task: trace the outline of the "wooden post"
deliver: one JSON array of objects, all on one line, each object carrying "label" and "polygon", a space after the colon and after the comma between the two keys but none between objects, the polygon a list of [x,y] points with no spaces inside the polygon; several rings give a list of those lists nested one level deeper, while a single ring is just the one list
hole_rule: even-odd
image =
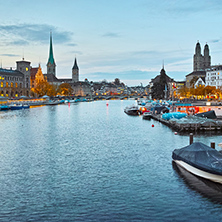
[{"label": "wooden post", "polygon": [[211,142],[211,148],[215,149],[215,142]]},{"label": "wooden post", "polygon": [[193,133],[190,133],[190,146],[193,142]]}]

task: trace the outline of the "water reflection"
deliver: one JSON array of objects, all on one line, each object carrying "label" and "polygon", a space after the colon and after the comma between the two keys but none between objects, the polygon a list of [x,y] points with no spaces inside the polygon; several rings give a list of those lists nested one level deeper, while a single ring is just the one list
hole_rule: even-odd
[{"label": "water reflection", "polygon": [[212,182],[212,181],[196,176],[192,174],[180,166],[178,165],[173,161],[172,164],[173,168],[178,174],[178,175],[182,177],[185,183],[189,188],[194,190],[199,193],[203,196],[214,202],[216,202],[222,204],[222,184]]}]

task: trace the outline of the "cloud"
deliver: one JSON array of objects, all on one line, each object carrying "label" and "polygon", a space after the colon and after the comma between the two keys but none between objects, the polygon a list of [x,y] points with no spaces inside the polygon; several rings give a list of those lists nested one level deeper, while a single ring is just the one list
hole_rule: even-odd
[{"label": "cloud", "polygon": [[109,32],[106,33],[102,35],[104,37],[117,38],[121,36],[117,33]]},{"label": "cloud", "polygon": [[11,41],[11,44],[14,45],[18,45],[22,46],[29,45],[29,42],[24,40],[18,40],[16,41]]},{"label": "cloud", "polygon": [[11,57],[18,57],[20,55],[14,54],[0,54],[0,56]]},{"label": "cloud", "polygon": [[[63,31],[58,30],[58,28],[51,25],[43,24],[29,24],[25,23],[27,24],[6,25],[0,25],[0,35],[4,35],[9,37],[8,38],[12,41],[8,44],[17,45],[26,45],[31,43],[40,44],[38,43],[44,44],[48,44],[49,42],[49,35],[51,29],[52,31],[53,39],[53,43],[57,44],[65,43],[69,44],[71,40],[72,33],[71,32]],[[22,40],[17,40],[20,39]]]},{"label": "cloud", "polygon": [[220,42],[220,39],[213,39],[215,40],[211,40],[208,42],[215,43]]}]

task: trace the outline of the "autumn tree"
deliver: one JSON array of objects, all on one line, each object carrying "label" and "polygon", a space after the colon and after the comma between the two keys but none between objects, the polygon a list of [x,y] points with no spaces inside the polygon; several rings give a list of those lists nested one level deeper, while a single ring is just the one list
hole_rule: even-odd
[{"label": "autumn tree", "polygon": [[68,83],[62,83],[59,87],[59,88],[58,92],[62,95],[64,95],[68,96],[72,94],[73,90],[70,84]]}]

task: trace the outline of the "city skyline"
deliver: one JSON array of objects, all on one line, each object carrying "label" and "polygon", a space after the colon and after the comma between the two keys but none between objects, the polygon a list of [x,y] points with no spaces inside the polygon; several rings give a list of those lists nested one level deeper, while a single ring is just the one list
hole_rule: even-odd
[{"label": "city skyline", "polygon": [[49,41],[50,31],[52,31],[54,57],[57,67],[56,73],[57,78],[70,78],[72,74],[72,67],[76,57],[78,62],[80,73],[79,77],[82,82],[86,78],[90,81],[112,81],[116,78],[130,86],[141,84],[145,85],[160,72],[163,62],[167,75],[178,81],[185,79],[185,75],[193,71],[193,57],[197,41],[200,41],[202,53],[205,43],[209,44],[212,65],[221,64],[222,46],[220,33],[216,31],[220,25],[222,7],[218,0],[208,1],[170,1],[162,0],[155,2],[150,0],[108,1],[96,0],[92,2],[88,0],[80,1],[41,1],[35,2],[24,0],[19,1],[14,0],[4,1],[0,0],[1,4],[0,47],[0,56],[2,67],[7,68],[14,67],[17,61],[24,57],[35,68],[40,63],[45,74],[49,51]]}]

